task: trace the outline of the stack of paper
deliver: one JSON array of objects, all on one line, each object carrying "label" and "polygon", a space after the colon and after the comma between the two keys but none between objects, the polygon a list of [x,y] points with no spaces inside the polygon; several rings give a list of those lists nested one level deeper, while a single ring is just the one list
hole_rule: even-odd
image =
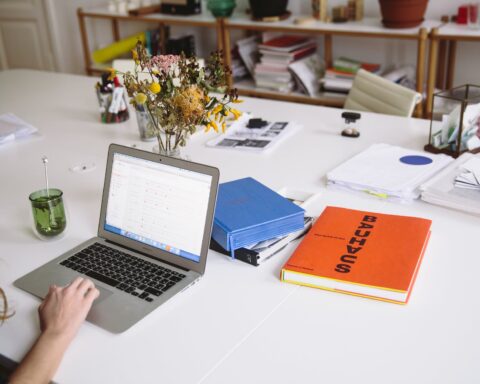
[{"label": "stack of paper", "polygon": [[287,199],[252,178],[248,177],[220,184],[218,194],[212,233],[212,238],[222,247],[234,256],[234,250],[262,241],[286,235],[304,228],[304,210]]},{"label": "stack of paper", "polygon": [[11,113],[0,115],[0,145],[20,138],[25,137],[37,132],[37,128],[36,128],[19,118],[15,115]]},{"label": "stack of paper", "polygon": [[455,179],[455,187],[476,190],[480,191],[480,158],[474,157],[476,158],[471,158],[461,165],[463,172],[458,175]]},{"label": "stack of paper", "polygon": [[435,155],[386,144],[375,144],[364,151],[345,162],[327,174],[328,185],[349,190],[365,192],[381,198],[409,202],[420,196],[420,185],[425,182],[450,163],[453,159],[443,154]]},{"label": "stack of paper", "polygon": [[[480,155],[474,155],[470,153],[464,153],[451,164],[441,172],[422,186],[422,200],[435,204],[459,210],[478,215],[480,215],[480,189],[479,185],[466,188],[467,184],[458,187],[466,180],[470,180],[473,176],[476,180],[480,179]],[[466,174],[470,176],[459,176]]]}]

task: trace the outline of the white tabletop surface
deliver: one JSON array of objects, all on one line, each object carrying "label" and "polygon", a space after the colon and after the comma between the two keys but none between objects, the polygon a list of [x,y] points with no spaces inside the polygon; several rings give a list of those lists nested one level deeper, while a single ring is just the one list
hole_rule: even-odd
[{"label": "white tabletop surface", "polygon": [[[274,189],[287,187],[321,193],[310,213],[318,213],[327,205],[425,217],[433,220],[431,238],[409,304],[403,306],[282,283],[279,279],[280,269],[291,253],[293,246],[257,268],[228,258],[213,251],[208,256],[206,274],[202,281],[150,315],[123,334],[112,334],[86,322],[66,354],[54,380],[61,383],[434,383],[479,383],[480,375],[477,365],[480,360],[480,313],[477,289],[480,262],[478,242],[480,220],[476,217],[419,202],[407,205],[384,202],[371,197],[333,191],[324,188],[326,172],[374,142],[385,142],[419,150],[428,141],[428,121],[362,113],[360,139],[340,137],[342,127],[341,110],[247,98],[241,109],[268,119],[298,121],[303,129],[266,156],[208,148],[204,144],[212,135],[199,133],[190,140],[186,151],[192,160],[220,167],[222,182],[250,175]],[[16,360],[21,359],[39,333],[37,314],[39,300],[13,287],[13,280],[96,234],[107,149],[110,142],[150,149],[152,144],[139,141],[135,118],[118,125],[99,124],[93,78],[40,72],[15,70],[0,73],[0,113],[11,112],[39,128],[40,136],[0,147],[1,208],[0,213],[0,283],[15,302],[17,314],[0,327],[0,353]],[[31,233],[28,194],[43,187],[42,154],[49,157],[50,185],[63,189],[70,216],[68,232],[61,240],[41,242]],[[95,163],[96,170],[81,174],[69,171],[70,166]]]}]

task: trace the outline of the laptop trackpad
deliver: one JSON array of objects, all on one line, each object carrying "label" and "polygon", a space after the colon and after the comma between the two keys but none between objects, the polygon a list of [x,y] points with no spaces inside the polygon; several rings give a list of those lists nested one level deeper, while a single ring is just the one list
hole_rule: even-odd
[{"label": "laptop trackpad", "polygon": [[[113,292],[98,285],[94,286],[99,290],[100,294],[98,298],[94,301],[93,305],[95,305],[110,296]],[[55,280],[55,284],[58,286],[66,286],[72,282],[73,280],[71,276],[69,275],[64,275],[66,276],[59,275],[61,276],[56,276]]]},{"label": "laptop trackpad", "polygon": [[99,290],[100,294],[98,298],[94,301],[93,306],[94,306],[101,302],[111,295],[112,295],[113,292],[112,292],[97,285],[96,288]]}]

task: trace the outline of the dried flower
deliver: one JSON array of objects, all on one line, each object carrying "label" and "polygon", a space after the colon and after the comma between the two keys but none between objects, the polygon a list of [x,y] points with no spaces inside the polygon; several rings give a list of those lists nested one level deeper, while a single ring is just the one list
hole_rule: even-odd
[{"label": "dried flower", "polygon": [[147,96],[143,93],[138,93],[135,97],[135,102],[140,105],[144,105],[147,100]]},{"label": "dried flower", "polygon": [[152,93],[157,94],[161,91],[161,87],[159,83],[156,82],[152,82],[149,87],[149,89]]},{"label": "dried flower", "polygon": [[[224,66],[222,56],[219,52],[214,53],[206,62],[205,68],[200,66],[196,58],[187,58],[183,55],[171,55],[149,56],[142,43],[138,42],[133,54],[136,65],[134,73],[128,72],[123,74],[124,85],[134,105],[143,105],[152,121],[159,144],[160,150],[171,150],[185,145],[188,137],[202,126],[208,131],[212,128],[218,132],[220,124],[223,132],[226,128],[225,117],[232,113],[237,119],[241,112],[231,108],[230,103],[236,102],[238,98],[236,90],[228,87],[227,80],[228,68]],[[220,96],[208,96],[211,91],[219,92]]]},{"label": "dried flower", "polygon": [[152,68],[157,68],[165,73],[169,73],[171,67],[178,63],[179,59],[180,61],[180,56],[176,55],[162,55],[158,56],[153,56],[147,64],[147,67]]}]

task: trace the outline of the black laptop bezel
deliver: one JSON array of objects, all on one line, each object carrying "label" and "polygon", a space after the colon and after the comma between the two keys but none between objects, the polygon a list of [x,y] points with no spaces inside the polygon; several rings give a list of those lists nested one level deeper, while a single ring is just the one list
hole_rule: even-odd
[{"label": "black laptop bezel", "polygon": [[[198,273],[203,275],[204,274],[211,233],[212,228],[219,181],[219,172],[218,168],[202,164],[160,155],[155,153],[145,151],[116,144],[111,144],[109,147],[106,167],[99,222],[98,232],[98,236],[102,238],[122,246],[152,257],[160,261],[164,261]],[[210,194],[204,228],[204,233],[203,237],[199,262],[195,262],[143,243],[105,230],[106,212],[108,200],[111,178],[113,158],[116,153],[134,157],[200,173],[211,176]]]}]

